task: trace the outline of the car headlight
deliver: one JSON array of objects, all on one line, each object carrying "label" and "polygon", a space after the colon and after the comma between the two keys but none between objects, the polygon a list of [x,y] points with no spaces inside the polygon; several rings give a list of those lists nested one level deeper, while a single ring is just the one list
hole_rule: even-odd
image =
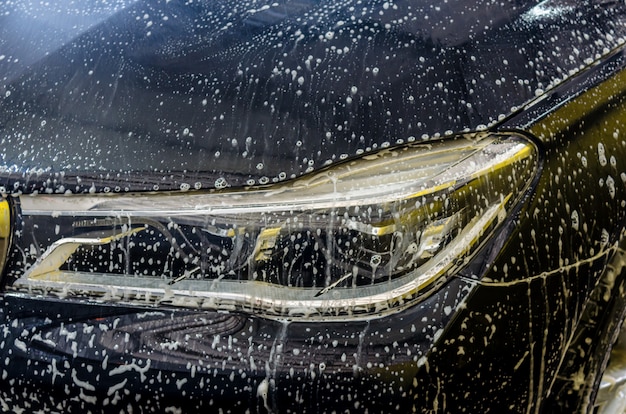
[{"label": "car headlight", "polygon": [[327,168],[316,173],[276,185],[246,189],[161,194],[41,195],[19,197],[19,214],[22,224],[20,240],[26,271],[9,285],[11,290],[49,295],[71,295],[115,301],[167,304],[214,309],[234,309],[274,316],[354,316],[395,310],[414,302],[458,270],[479,248],[529,186],[539,166],[535,144],[520,135],[480,133],[441,141],[390,148]]}]

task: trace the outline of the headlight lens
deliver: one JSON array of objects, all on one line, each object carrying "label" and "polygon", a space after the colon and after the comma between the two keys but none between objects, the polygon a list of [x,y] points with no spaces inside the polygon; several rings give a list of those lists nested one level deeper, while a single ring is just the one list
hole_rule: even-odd
[{"label": "headlight lens", "polygon": [[355,316],[398,309],[419,298],[456,271],[475,252],[529,186],[539,166],[535,145],[519,135],[474,134],[439,142],[391,148],[295,180],[267,187],[204,193],[46,196],[42,195],[19,197],[22,223],[21,248],[24,252],[27,270],[9,286],[11,290],[147,303],[159,303],[216,309],[235,309],[277,316]]}]

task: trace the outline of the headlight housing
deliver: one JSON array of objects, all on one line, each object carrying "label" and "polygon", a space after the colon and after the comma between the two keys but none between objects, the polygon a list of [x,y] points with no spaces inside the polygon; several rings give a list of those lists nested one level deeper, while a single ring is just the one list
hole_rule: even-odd
[{"label": "headlight housing", "polygon": [[520,135],[480,133],[441,141],[388,148],[282,184],[246,189],[158,194],[19,196],[19,214],[23,224],[19,243],[27,269],[8,288],[14,291],[63,296],[72,295],[104,300],[246,311],[281,317],[355,317],[394,311],[414,302],[459,269],[481,246],[530,185],[539,167],[535,144]]}]

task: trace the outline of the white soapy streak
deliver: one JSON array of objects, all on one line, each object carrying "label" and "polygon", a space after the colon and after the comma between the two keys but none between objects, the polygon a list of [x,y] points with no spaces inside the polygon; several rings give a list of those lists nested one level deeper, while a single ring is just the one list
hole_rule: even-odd
[{"label": "white soapy streak", "polygon": [[146,379],[145,373],[149,370],[151,364],[151,360],[146,360],[143,368],[139,366],[134,358],[133,358],[132,362],[128,364],[122,365],[109,371],[109,375],[112,376],[122,374],[131,371],[135,371],[139,373],[142,382],[144,382]]}]

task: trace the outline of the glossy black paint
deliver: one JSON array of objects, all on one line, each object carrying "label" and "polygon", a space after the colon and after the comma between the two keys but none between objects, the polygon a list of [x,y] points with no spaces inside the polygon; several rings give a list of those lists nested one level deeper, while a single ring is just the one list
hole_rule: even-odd
[{"label": "glossy black paint", "polygon": [[43,5],[6,3],[0,11],[0,35],[4,39],[0,73],[1,119],[5,191],[79,193],[94,190],[115,192],[178,189],[184,186],[207,188],[273,183],[294,177],[326,165],[389,145],[493,125],[619,45],[624,35],[624,5],[618,2],[454,1],[449,2],[403,1],[337,2],[315,1],[277,2],[262,4],[241,2],[119,1],[48,10]]},{"label": "glossy black paint", "polygon": [[[10,407],[27,407],[31,409],[75,409],[112,412],[132,408],[165,413],[170,406],[190,413],[207,407],[234,412],[298,411],[317,412],[336,409],[389,411],[407,410],[413,393],[413,378],[419,359],[427,355],[434,341],[451,317],[444,309],[455,308],[471,289],[471,282],[458,279],[452,281],[421,305],[394,317],[355,322],[318,323],[273,321],[252,316],[207,312],[176,311],[171,309],[138,309],[11,297],[5,298],[4,342],[15,344],[5,354],[9,359],[4,367],[13,378],[3,396],[3,401]],[[428,320],[428,329],[423,328],[421,320]],[[261,395],[266,382],[267,396]],[[20,343],[28,344],[27,349],[22,348]]]},{"label": "glossy black paint", "polygon": [[[626,172],[624,58],[621,52],[552,91],[545,99],[515,114],[491,128],[522,129],[536,137],[542,151],[543,170],[534,187],[507,222],[466,268],[417,306],[397,314],[369,320],[319,323],[277,321],[244,314],[129,307],[7,294],[3,297],[0,402],[4,410],[99,411],[192,412],[222,408],[227,412],[482,412],[585,412],[614,329],[621,321],[625,305],[623,259],[626,193],[622,176]],[[474,121],[456,124],[430,95],[433,111],[444,117],[428,132],[446,128],[460,129],[473,126]],[[503,87],[504,92],[493,99],[495,112],[484,111],[480,123],[493,120],[510,90]],[[310,140],[305,143],[329,154],[339,153],[323,141]],[[438,40],[447,47],[461,42],[443,33]],[[520,104],[532,99],[534,90],[523,91]],[[380,136],[403,135],[381,127]],[[291,172],[303,172],[295,160]],[[586,2],[583,7],[600,7],[600,3]],[[13,263],[19,259],[19,252],[14,252]]]}]

